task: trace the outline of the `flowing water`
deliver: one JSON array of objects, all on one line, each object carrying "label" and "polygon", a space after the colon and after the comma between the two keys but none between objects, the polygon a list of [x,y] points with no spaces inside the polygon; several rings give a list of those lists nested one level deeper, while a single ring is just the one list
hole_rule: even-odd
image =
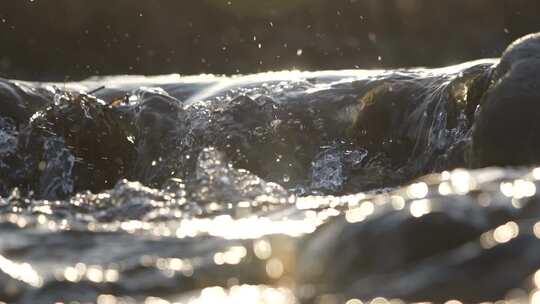
[{"label": "flowing water", "polygon": [[243,76],[119,76],[89,79],[78,83],[35,83],[7,80],[0,81],[0,299],[7,303],[225,303],[391,303],[428,302],[445,303],[499,301],[522,303],[540,301],[540,220],[536,189],[540,184],[540,169],[515,168],[458,169],[468,165],[467,157],[476,110],[496,60],[482,60],[445,68],[386,71],[351,70],[315,72],[285,71]]}]

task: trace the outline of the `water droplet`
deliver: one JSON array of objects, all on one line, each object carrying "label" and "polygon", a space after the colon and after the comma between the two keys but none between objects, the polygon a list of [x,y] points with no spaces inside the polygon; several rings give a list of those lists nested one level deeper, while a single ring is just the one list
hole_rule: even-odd
[{"label": "water droplet", "polygon": [[410,198],[422,199],[423,198],[427,196],[429,190],[427,184],[423,182],[419,182],[411,185],[407,188],[407,193]]},{"label": "water droplet", "polygon": [[275,279],[280,278],[283,274],[284,270],[284,266],[281,260],[276,258],[273,258],[268,261],[266,265],[266,271],[269,277]]},{"label": "water droplet", "polygon": [[375,33],[371,32],[368,34],[368,38],[372,43],[376,43],[377,41],[377,35]]}]

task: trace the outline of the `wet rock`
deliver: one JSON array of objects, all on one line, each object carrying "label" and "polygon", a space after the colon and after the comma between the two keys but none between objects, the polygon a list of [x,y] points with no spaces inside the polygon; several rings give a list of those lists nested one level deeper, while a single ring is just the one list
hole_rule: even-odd
[{"label": "wet rock", "polygon": [[29,119],[33,113],[42,109],[51,102],[46,99],[50,93],[44,90],[40,90],[21,84],[9,81],[4,79],[0,79],[0,106],[1,104],[0,116],[12,119],[16,123],[17,127],[27,124]]},{"label": "wet rock", "polygon": [[502,53],[501,59],[495,71],[494,75],[493,80],[496,81],[503,77],[507,73],[511,70],[512,66],[523,60],[540,60],[540,56],[539,52],[540,48],[540,33],[535,33],[524,36],[518,39],[508,46],[506,50]]},{"label": "wet rock", "polygon": [[507,74],[502,78],[488,91],[475,121],[472,139],[473,146],[471,159],[471,163],[473,167],[496,166],[527,165],[540,163],[540,80],[540,60],[523,60],[513,64]]},{"label": "wet rock", "polygon": [[[70,93],[56,95],[56,102],[52,105],[41,115],[31,122],[30,128],[34,130],[42,130],[44,138],[49,137],[48,133],[62,137],[66,145],[74,155],[76,159],[73,170],[74,191],[87,190],[98,191],[110,187],[119,179],[129,174],[127,165],[133,163],[135,156],[135,146],[128,138],[131,134],[127,115],[115,108],[106,106],[103,102],[91,96],[82,94],[74,95]],[[44,146],[45,150],[53,148],[55,146]],[[49,153],[62,153],[58,151],[50,151]]]},{"label": "wet rock", "polygon": [[181,160],[183,152],[179,143],[185,135],[185,118],[179,101],[167,94],[166,92],[157,90],[139,90],[134,94],[140,102],[133,106],[130,110],[134,117],[131,123],[135,131],[132,141],[136,144],[136,157],[132,160],[130,172],[131,177],[148,185],[159,186],[168,178],[180,175],[182,164]]}]

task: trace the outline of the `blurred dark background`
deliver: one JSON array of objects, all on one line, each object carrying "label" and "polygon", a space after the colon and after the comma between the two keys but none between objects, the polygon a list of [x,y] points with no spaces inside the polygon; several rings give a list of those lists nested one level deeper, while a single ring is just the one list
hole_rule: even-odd
[{"label": "blurred dark background", "polygon": [[116,0],[112,1],[64,0],[0,0],[0,76],[12,78],[38,80],[75,80],[95,75],[113,74],[212,73],[232,74],[296,68],[312,70],[317,69],[365,68],[424,66],[440,66],[483,57],[497,57],[509,42],[520,36],[540,29],[540,1],[536,0],[246,0]]}]

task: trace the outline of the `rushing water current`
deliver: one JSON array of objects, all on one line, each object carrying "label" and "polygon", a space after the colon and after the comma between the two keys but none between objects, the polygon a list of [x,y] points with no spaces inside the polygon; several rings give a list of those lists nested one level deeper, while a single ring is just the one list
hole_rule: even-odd
[{"label": "rushing water current", "polygon": [[0,80],[0,299],[7,303],[237,303],[304,303],[333,304],[434,302],[465,303],[502,300],[514,303],[540,302],[540,208],[536,189],[540,184],[540,168],[510,168],[458,169],[488,165],[478,149],[473,131],[484,93],[492,85],[498,60],[482,60],[444,68],[383,71],[350,70],[315,72],[285,71],[243,76],[119,76],[89,79],[78,83],[34,83],[11,80]]}]

